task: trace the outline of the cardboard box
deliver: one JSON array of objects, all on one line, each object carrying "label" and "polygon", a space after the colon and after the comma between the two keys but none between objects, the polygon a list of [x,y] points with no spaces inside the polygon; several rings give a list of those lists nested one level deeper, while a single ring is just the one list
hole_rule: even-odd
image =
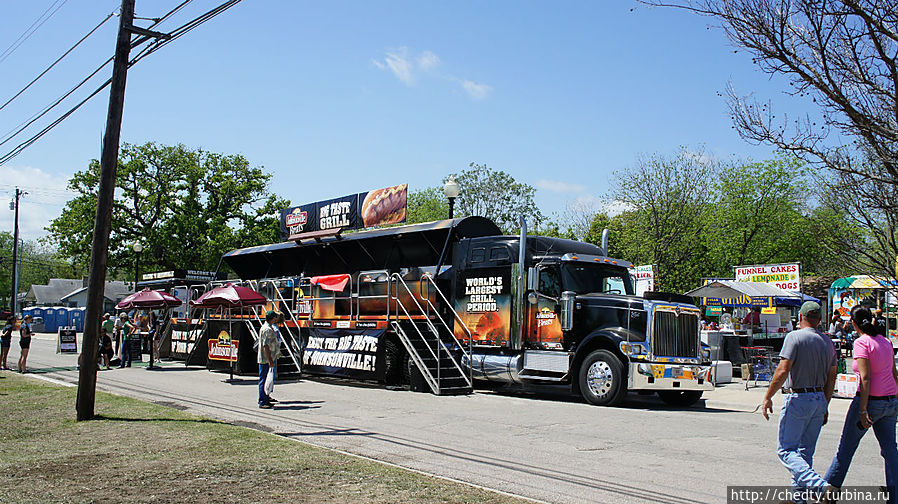
[{"label": "cardboard box", "polygon": [[838,397],[847,398],[851,398],[855,397],[858,385],[858,377],[854,374],[841,373],[837,375],[835,394]]}]

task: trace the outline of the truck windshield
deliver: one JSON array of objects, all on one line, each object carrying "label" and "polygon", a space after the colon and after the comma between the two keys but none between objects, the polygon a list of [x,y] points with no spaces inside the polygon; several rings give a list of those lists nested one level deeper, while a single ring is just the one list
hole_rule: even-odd
[{"label": "truck windshield", "polygon": [[578,294],[597,293],[605,293],[633,295],[634,291],[632,279],[627,269],[622,267],[597,264],[567,262],[562,265],[562,280],[564,291],[572,291]]}]

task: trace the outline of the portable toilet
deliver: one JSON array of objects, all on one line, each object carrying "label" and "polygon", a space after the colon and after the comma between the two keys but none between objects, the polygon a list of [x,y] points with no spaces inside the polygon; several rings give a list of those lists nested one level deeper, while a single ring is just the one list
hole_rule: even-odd
[{"label": "portable toilet", "polygon": [[29,316],[35,317],[42,316],[35,313],[35,307],[30,307],[22,309],[22,317]]},{"label": "portable toilet", "polygon": [[56,315],[57,330],[62,327],[70,326],[69,321],[69,309],[66,307],[56,307],[52,309],[55,311]]},{"label": "portable toilet", "polygon": [[41,310],[45,326],[45,332],[56,332],[57,330],[56,312],[54,308],[42,308]]},{"label": "portable toilet", "polygon": [[76,317],[77,325],[77,330],[83,333],[85,324],[86,316],[86,307],[82,307],[78,309]]},{"label": "portable toilet", "polygon": [[70,307],[68,310],[68,321],[67,325],[70,327],[74,327],[77,332],[83,332],[84,328],[84,315],[85,313],[84,308]]}]

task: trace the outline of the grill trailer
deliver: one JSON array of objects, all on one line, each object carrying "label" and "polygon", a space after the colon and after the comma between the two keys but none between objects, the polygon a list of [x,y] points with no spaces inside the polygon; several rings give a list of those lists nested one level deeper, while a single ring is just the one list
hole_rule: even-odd
[{"label": "grill trailer", "polygon": [[480,216],[386,228],[234,250],[222,258],[243,279],[268,296],[276,307],[285,312],[288,328],[297,331],[303,342],[302,372],[377,379],[389,383],[410,382],[412,386],[442,394],[469,393],[476,381],[510,384],[563,384],[596,406],[619,403],[628,391],[655,392],[667,403],[688,406],[712,388],[710,353],[699,340],[699,309],[685,296],[656,293],[635,297],[630,262],[607,257],[605,248],[576,241],[527,235],[523,219],[521,236],[504,236],[493,222]]}]

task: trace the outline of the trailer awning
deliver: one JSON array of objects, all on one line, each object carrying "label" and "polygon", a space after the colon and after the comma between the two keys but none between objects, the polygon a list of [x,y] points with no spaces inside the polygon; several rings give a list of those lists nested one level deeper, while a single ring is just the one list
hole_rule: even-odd
[{"label": "trailer awning", "polygon": [[435,266],[444,254],[443,264],[450,264],[452,249],[450,241],[465,238],[499,235],[502,231],[491,220],[477,216],[464,218],[384,228],[298,242],[286,242],[234,250],[225,254],[222,260],[243,279],[254,279],[306,275],[325,275],[382,269],[397,270],[402,267]]},{"label": "trailer awning", "polygon": [[800,297],[799,295],[772,285],[764,283],[748,282],[743,282],[728,280],[721,280],[708,283],[701,287],[689,291],[685,295],[693,297],[718,298],[732,298],[742,296],[769,298],[796,298]]}]

